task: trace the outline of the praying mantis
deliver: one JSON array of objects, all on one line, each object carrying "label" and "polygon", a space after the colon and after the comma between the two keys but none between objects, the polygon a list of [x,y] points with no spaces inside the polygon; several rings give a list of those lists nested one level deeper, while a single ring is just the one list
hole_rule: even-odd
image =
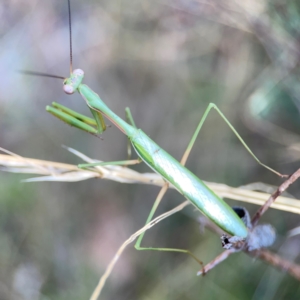
[{"label": "praying mantis", "polygon": [[[79,129],[94,134],[102,134],[106,129],[104,117],[111,121],[116,127],[128,137],[140,160],[144,162],[154,171],[163,177],[165,181],[172,185],[201,212],[222,229],[229,234],[237,237],[242,240],[246,240],[248,235],[248,229],[239,217],[225,201],[219,197],[211,190],[194,174],[189,170],[183,166],[188,156],[183,159],[181,163],[174,158],[159,146],[140,129],[136,127],[129,109],[126,110],[129,122],[125,121],[113,112],[101,98],[91,89],[86,85],[82,83],[84,77],[84,73],[80,68],[73,71],[72,62],[72,55],[71,53],[70,73],[70,77],[66,78],[56,76],[57,78],[64,79],[63,84],[65,93],[70,95],[77,92],[81,95],[92,113],[93,119],[87,117],[71,110],[55,102],[51,106],[47,106],[46,110],[66,123]],[[243,140],[235,129],[215,104],[210,103],[201,119],[191,140],[187,148],[188,152],[192,147],[210,111],[215,109],[253,157],[260,164],[271,171],[279,175],[279,173],[260,162]],[[136,247],[139,251],[147,249],[156,250],[184,252],[190,254],[186,250],[178,249],[144,248],[140,247],[143,234],[137,242]],[[156,205],[153,206],[147,220],[147,224],[152,218],[156,209]],[[24,72],[28,74],[47,76],[49,75],[33,72]],[[116,164],[129,165],[128,161],[114,162]],[[72,43],[70,38],[70,51],[72,48]],[[69,10],[70,13],[70,0],[68,0]],[[89,167],[85,165],[83,167]]]}]

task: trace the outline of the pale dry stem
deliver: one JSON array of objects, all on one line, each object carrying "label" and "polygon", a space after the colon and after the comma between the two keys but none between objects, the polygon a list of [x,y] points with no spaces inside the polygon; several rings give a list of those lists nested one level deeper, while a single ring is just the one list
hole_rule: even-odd
[{"label": "pale dry stem", "polygon": [[[0,154],[0,170],[18,173],[38,174],[42,176],[25,180],[25,182],[40,181],[60,181],[73,182],[80,181],[92,178],[98,178],[131,184],[147,184],[159,186],[165,185],[162,177],[155,173],[140,173],[129,168],[120,166],[97,166],[92,171],[79,169],[76,165],[26,158],[20,156],[4,155]],[[269,199],[269,194],[261,192],[252,191],[242,188],[236,188],[223,184],[209,182],[205,182],[213,191],[221,197],[254,204],[258,205],[262,205]],[[275,203],[271,205],[272,208],[294,213],[300,214],[300,200],[280,196]],[[73,149],[68,148],[68,150],[79,156],[85,161],[91,163],[97,162],[97,160],[92,159]],[[174,188],[171,184],[169,188]]]}]

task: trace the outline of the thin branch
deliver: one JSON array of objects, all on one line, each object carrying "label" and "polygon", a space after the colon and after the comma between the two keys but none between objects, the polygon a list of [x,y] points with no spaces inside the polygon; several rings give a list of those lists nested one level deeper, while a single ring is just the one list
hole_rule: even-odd
[{"label": "thin branch", "polygon": [[260,218],[268,209],[279,196],[292,184],[300,177],[300,168],[295,172],[285,181],[280,185],[274,193],[270,196],[268,200],[255,214],[252,219],[252,225],[255,226]]},{"label": "thin branch", "polygon": [[299,281],[300,281],[300,265],[298,265],[283,258],[265,249],[261,249],[255,251],[247,252],[247,254],[251,256],[256,258],[256,257],[261,259],[274,266],[275,267],[280,269],[280,270],[288,272],[288,273]]},{"label": "thin branch", "polygon": [[203,276],[209,271],[215,267],[217,265],[228,258],[230,255],[236,252],[238,252],[234,249],[229,249],[224,251],[213,260],[203,267],[197,274],[199,277],[199,275],[203,275]]}]

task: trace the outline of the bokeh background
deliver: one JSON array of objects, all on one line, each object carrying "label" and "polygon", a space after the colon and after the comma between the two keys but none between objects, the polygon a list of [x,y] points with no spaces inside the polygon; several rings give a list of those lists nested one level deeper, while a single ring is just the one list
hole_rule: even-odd
[{"label": "bokeh background", "polygon": [[[299,94],[299,5],[297,1],[244,1],[238,4],[232,1],[82,1],[72,0],[72,14],[74,67],[85,69],[85,81],[119,116],[124,116],[124,108],[129,105],[138,127],[179,160],[209,101],[216,103],[240,133],[257,156],[265,163],[283,173],[291,173],[298,168]],[[122,242],[143,225],[159,189],[151,186],[129,185],[95,179],[76,183],[22,183],[30,176],[0,172],[0,299],[88,299],[105,268]],[[60,146],[65,145],[76,149],[93,158],[108,161],[126,159],[127,138],[113,126],[104,133],[102,140],[66,125],[45,112],[45,106],[56,101],[85,114],[90,113],[80,95],[68,96],[64,94],[60,80],[20,75],[16,70],[31,70],[66,76],[69,71],[68,19],[66,1],[6,0],[0,2],[0,146],[22,156],[76,164],[82,162]],[[300,299],[299,283],[291,277],[258,260],[254,260],[243,253],[232,256],[205,277],[196,277],[199,266],[186,255],[154,252],[138,252],[131,246],[126,250],[109,279],[101,299]],[[237,186],[258,182],[278,186],[282,180],[256,163],[214,111],[205,124],[186,165],[202,179]],[[197,211],[190,207],[157,225],[146,234],[144,245],[191,249],[205,264],[222,251],[219,237],[207,230],[200,232]],[[270,209],[263,218],[263,222],[270,222],[277,230],[278,238],[271,250],[291,260],[299,261],[300,237],[286,238],[288,231],[299,225],[299,216]],[[184,200],[176,191],[169,191],[159,209],[160,214]],[[289,191],[296,199],[300,197],[298,182]],[[149,172],[148,168],[142,164],[133,168],[142,172]],[[258,207],[251,205],[245,205],[252,214]],[[227,201],[232,205],[238,205],[233,201]]]}]

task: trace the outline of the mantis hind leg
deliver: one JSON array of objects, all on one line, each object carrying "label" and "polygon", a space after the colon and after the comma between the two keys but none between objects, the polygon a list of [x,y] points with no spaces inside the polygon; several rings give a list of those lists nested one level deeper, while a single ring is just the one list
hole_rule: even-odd
[{"label": "mantis hind leg", "polygon": [[201,119],[191,140],[183,157],[182,161],[185,163],[189,154],[200,131],[211,109],[215,109],[228,126],[233,132],[245,148],[256,161],[262,166],[272,172],[281,177],[285,177],[285,176],[273,169],[264,164],[256,157],[252,151],[239,134],[233,126],[217,106],[216,104],[212,103],[210,103],[206,109]]}]

